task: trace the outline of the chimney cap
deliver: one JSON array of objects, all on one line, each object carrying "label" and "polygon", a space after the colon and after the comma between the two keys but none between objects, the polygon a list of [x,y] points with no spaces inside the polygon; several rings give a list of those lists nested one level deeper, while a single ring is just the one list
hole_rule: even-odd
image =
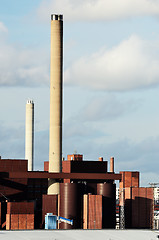
[{"label": "chimney cap", "polygon": [[51,14],[51,20],[58,20],[63,21],[63,15],[61,14]]},{"label": "chimney cap", "polygon": [[34,104],[34,101],[32,99],[28,99],[27,102],[27,104]]}]

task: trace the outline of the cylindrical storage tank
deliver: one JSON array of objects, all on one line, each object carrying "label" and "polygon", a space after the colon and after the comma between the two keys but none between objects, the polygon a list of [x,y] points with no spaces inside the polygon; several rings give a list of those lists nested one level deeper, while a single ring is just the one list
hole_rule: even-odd
[{"label": "cylindrical storage tank", "polygon": [[65,218],[73,220],[73,225],[71,225],[67,223],[62,222],[59,226],[60,229],[80,229],[82,226],[82,190],[81,184],[73,183],[60,183],[60,216]]},{"label": "cylindrical storage tank", "polygon": [[116,222],[116,184],[110,183],[101,183],[97,184],[97,195],[103,195],[102,212],[102,228],[115,228]]}]

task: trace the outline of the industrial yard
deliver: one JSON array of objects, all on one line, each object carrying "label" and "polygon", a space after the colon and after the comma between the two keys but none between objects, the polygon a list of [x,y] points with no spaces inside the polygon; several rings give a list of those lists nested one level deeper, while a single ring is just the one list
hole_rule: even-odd
[{"label": "industrial yard", "polygon": [[[25,159],[4,159],[0,156],[0,228],[2,229],[0,235],[4,240],[11,239],[47,239],[66,239],[112,239],[144,239],[157,239],[157,232],[149,230],[141,230],[133,231],[136,229],[158,229],[159,225],[159,220],[154,221],[154,210],[158,211],[154,204],[154,187],[140,187],[140,171],[130,171],[132,170],[115,172],[115,158],[111,156],[108,160],[100,156],[98,159],[84,159],[83,153],[68,154],[66,159],[62,158],[62,130],[63,94],[63,15],[51,14],[51,52],[50,75],[50,119],[49,150],[48,161],[44,161],[44,167],[43,171],[34,171],[34,101],[28,100],[26,106]],[[116,183],[119,184],[119,198],[116,200]],[[62,231],[65,229],[72,229],[72,231]],[[2,230],[20,230],[18,231],[4,231]],[[42,229],[46,229],[50,231],[43,231]],[[61,231],[51,231],[54,229]],[[90,231],[81,231],[85,229]],[[134,230],[123,230],[125,229],[132,229]]]}]

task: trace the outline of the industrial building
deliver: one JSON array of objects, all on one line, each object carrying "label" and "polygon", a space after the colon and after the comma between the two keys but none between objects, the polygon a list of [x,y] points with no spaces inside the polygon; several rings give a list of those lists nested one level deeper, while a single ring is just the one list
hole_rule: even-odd
[{"label": "industrial building", "polygon": [[[84,161],[82,155],[68,155],[67,160],[62,161],[62,173],[49,173],[48,168],[50,162],[44,162],[44,171],[28,171],[27,167],[28,165],[27,160],[20,160],[0,159],[0,191],[1,195],[0,200],[0,225],[1,229],[39,229],[44,228],[45,222],[45,214],[52,213],[57,216],[61,216],[65,218],[73,220],[73,226],[66,223],[58,223],[58,229],[116,229],[116,186],[113,181],[120,180],[119,198],[119,228],[153,228],[153,188],[139,188],[139,172],[121,172],[118,174],[107,170],[107,162],[100,157],[98,161]],[[48,184],[48,178],[53,178],[60,184],[60,194],[47,194]],[[124,212],[124,219],[122,216],[122,209]]]},{"label": "industrial building", "polygon": [[158,184],[155,185],[153,189],[154,189],[154,227],[155,229],[159,229],[159,187],[157,187]]},{"label": "industrial building", "polygon": [[[74,224],[70,225],[66,223],[60,223],[58,228],[63,229],[73,228],[78,229],[90,229],[115,228],[116,222],[115,218],[116,204],[116,187],[113,180],[121,180],[121,174],[117,174],[107,171],[107,161],[101,161],[101,157],[98,161],[82,161],[82,155],[73,155],[73,160],[66,160],[62,162],[62,167],[63,171],[60,173],[51,173],[47,171],[48,162],[44,162],[44,171],[28,171],[27,166],[27,160],[16,160],[0,159],[1,183],[0,188],[1,195],[0,199],[1,203],[1,228],[12,229],[25,229],[29,228],[26,223],[30,222],[29,226],[36,228],[44,228],[44,222],[46,213],[52,213],[55,215],[60,216],[74,220]],[[60,189],[60,194],[47,194],[48,184],[48,178],[53,178],[59,183]],[[68,155],[68,159],[72,158],[72,154],[70,158]],[[21,225],[21,221],[23,224],[23,228]],[[26,222],[24,228],[24,221]]]},{"label": "industrial building", "polygon": [[101,157],[96,161],[89,161],[83,160],[83,155],[79,154],[68,155],[66,160],[62,160],[62,106],[63,84],[63,16],[55,14],[51,16],[51,54],[50,77],[50,126],[49,149],[49,161],[44,162],[44,171],[33,171],[33,141],[34,137],[33,133],[34,129],[34,105],[32,101],[28,102],[26,113],[26,160],[22,160],[0,159],[0,228],[9,230],[22,229],[43,229],[45,226],[45,217],[47,213],[67,219],[74,220],[72,225],[67,221],[57,222],[56,228],[61,229],[116,229],[116,186],[115,181],[120,181],[118,211],[119,209],[119,226],[121,229],[128,228],[153,228],[153,188],[140,188],[139,183],[139,172],[125,172],[115,173],[114,168],[114,158],[110,157],[110,169],[108,170],[108,162]]}]

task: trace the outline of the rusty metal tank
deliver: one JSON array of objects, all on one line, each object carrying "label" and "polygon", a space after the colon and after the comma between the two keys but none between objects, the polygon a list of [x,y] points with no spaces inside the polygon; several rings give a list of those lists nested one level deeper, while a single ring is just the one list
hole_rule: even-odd
[{"label": "rusty metal tank", "polygon": [[72,219],[73,219],[73,225],[69,225],[68,223],[60,223],[59,228],[62,229],[78,229],[82,228],[82,188],[81,184],[75,183],[60,183],[60,216],[65,218]]},{"label": "rusty metal tank", "polygon": [[103,196],[102,211],[102,215],[103,219],[102,224],[102,228],[115,228],[116,222],[116,184],[110,183],[100,183],[98,184],[97,185],[97,194]]}]

